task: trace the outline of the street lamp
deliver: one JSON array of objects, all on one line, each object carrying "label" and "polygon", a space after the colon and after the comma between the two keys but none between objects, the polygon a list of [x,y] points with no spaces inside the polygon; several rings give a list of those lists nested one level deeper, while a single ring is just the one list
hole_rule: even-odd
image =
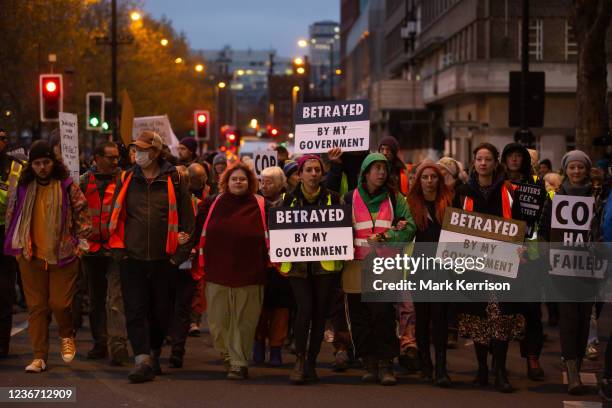
[{"label": "street lamp", "polygon": [[130,16],[131,20],[135,22],[140,20],[142,17],[142,16],[138,11],[134,11],[130,13]]},{"label": "street lamp", "polygon": [[224,82],[219,82],[217,86],[219,87],[217,88],[224,89],[226,87],[226,83]]},{"label": "street lamp", "polygon": [[166,46],[167,46],[169,42],[168,39],[164,38],[162,40],[161,38],[160,44],[165,47]]},{"label": "street lamp", "polygon": [[176,64],[180,64],[183,63],[183,59],[181,57],[177,57],[174,61]]},{"label": "street lamp", "polygon": [[300,67],[297,68],[296,71],[299,75],[301,75],[305,73],[305,68],[300,66]]},{"label": "street lamp", "polygon": [[197,64],[194,69],[195,69],[196,72],[200,73],[204,71],[204,66],[201,64]]},{"label": "street lamp", "polygon": [[300,39],[299,41],[298,39],[297,45],[301,48],[306,48],[308,45],[308,41],[304,39]]},{"label": "street lamp", "polygon": [[300,57],[296,57],[293,62],[294,62],[295,65],[300,66],[304,64],[304,60]]}]

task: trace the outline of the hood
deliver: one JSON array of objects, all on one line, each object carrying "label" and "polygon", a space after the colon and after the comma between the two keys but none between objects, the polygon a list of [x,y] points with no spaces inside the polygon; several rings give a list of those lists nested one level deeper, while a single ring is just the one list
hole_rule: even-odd
[{"label": "hood", "polygon": [[524,179],[525,178],[530,178],[532,174],[531,160],[531,156],[528,151],[526,147],[519,143],[510,143],[504,147],[501,158],[501,163],[505,166],[506,159],[509,154],[513,152],[518,151],[523,156],[522,165],[520,171]]},{"label": "hood", "polygon": [[369,153],[363,161],[361,165],[359,179],[360,183],[364,181],[364,176],[367,170],[371,164],[378,161],[382,161],[386,163],[388,172],[390,169],[390,165],[384,155],[380,153]]}]

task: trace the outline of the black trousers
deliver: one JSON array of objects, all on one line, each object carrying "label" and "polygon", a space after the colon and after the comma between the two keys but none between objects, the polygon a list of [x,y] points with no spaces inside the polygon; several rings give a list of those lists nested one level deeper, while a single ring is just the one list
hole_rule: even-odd
[{"label": "black trousers", "polygon": [[[430,337],[433,342],[434,348],[436,352],[440,352],[445,351],[448,337],[449,315],[449,303],[435,302],[414,302],[416,317],[416,338],[418,350],[429,351],[431,342]],[[430,324],[431,326],[431,337],[430,334]]]},{"label": "black trousers", "polygon": [[107,315],[106,311],[107,291],[107,279],[106,275],[111,259],[107,257],[81,257],[81,263],[82,269],[86,272],[88,283],[90,305],[89,306],[89,317],[90,327],[95,345],[106,346],[108,338],[107,329]]},{"label": "black trousers", "polygon": [[189,270],[181,270],[177,270],[172,279],[172,287],[171,300],[173,307],[172,317],[169,334],[172,339],[172,353],[182,356],[185,354],[185,346],[191,320],[191,305],[197,282],[193,280]]},{"label": "black trousers", "polygon": [[294,324],[294,336],[296,353],[301,354],[307,354],[311,359],[316,357],[320,351],[322,341],[324,334],[326,318],[329,311],[334,291],[338,284],[338,276],[335,274],[323,274],[317,275],[309,274],[307,278],[290,277],[289,280],[297,307]]},{"label": "black trousers", "polygon": [[591,313],[594,302],[565,302],[559,304],[559,324],[561,348],[562,357],[566,360],[579,360],[583,359],[588,340]]},{"label": "black trousers", "polygon": [[1,254],[2,249],[0,247],[0,356],[8,354],[12,326],[13,306],[15,299],[15,285],[18,269],[18,265],[15,258],[7,256]]},{"label": "black trousers", "polygon": [[605,352],[605,359],[604,374],[603,378],[607,379],[612,380],[612,331],[608,337],[608,341]]},{"label": "black trousers", "polygon": [[144,354],[149,355],[151,351],[162,347],[169,325],[171,309],[170,292],[171,281],[176,271],[176,267],[171,265],[167,260],[153,261],[144,261],[128,258],[120,261],[120,273],[128,337],[135,356]]},{"label": "black trousers", "polygon": [[537,302],[527,302],[521,304],[522,314],[525,319],[525,337],[520,343],[520,350],[522,358],[526,358],[529,356],[534,356],[539,357],[541,353],[543,345],[543,337],[544,339],[542,320],[541,303]]},{"label": "black trousers", "polygon": [[361,302],[361,294],[346,294],[349,317],[350,330],[357,358],[371,357],[377,360],[391,360],[399,355],[399,339],[396,332],[396,311],[394,303],[380,302]]},{"label": "black trousers", "polygon": [[333,344],[335,351],[350,351],[352,347],[351,342],[350,333],[348,328],[346,319],[345,296],[343,290],[339,287],[337,287],[333,296],[333,302],[331,306],[331,322],[334,332],[334,340]]}]

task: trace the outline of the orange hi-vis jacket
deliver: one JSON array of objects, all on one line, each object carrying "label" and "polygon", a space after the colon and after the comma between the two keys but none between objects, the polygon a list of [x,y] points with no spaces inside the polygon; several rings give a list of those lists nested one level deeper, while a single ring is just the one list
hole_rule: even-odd
[{"label": "orange hi-vis jacket", "polygon": [[100,201],[100,197],[94,174],[90,172],[86,189],[84,194],[88,203],[88,207],[92,220],[92,233],[88,238],[89,252],[93,253],[98,252],[101,248],[110,249],[109,240],[110,236],[108,228],[111,216],[112,201],[114,196],[117,184],[117,179],[112,180],[105,189],[102,201]]},{"label": "orange hi-vis jacket", "polygon": [[[133,176],[133,172],[130,172],[123,184],[115,202],[111,216],[109,226],[110,237],[109,242],[111,248],[116,249],[121,249],[125,248],[124,240],[126,212],[125,205],[125,200],[128,189]],[[168,194],[168,229],[166,241],[166,253],[171,256],[176,253],[178,245],[178,221],[177,201],[174,187],[172,181],[170,174],[167,182]]]},{"label": "orange hi-vis jacket", "polygon": [[[503,218],[512,219],[512,210],[513,198],[511,192],[509,191],[507,183],[502,184],[501,198],[502,196],[502,206]],[[472,212],[473,210],[474,202],[472,197],[466,196],[463,203],[463,210]],[[516,187],[514,185],[510,185],[510,188],[514,191]]]}]

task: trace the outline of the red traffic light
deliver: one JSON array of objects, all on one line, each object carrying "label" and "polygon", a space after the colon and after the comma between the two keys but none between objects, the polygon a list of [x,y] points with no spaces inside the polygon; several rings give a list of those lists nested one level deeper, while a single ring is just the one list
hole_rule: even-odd
[{"label": "red traffic light", "polygon": [[63,109],[63,95],[62,78],[61,74],[41,74],[39,77],[39,87],[40,122],[55,122],[59,120],[59,114]]},{"label": "red traffic light", "polygon": [[227,136],[227,140],[232,143],[236,141],[236,134],[232,133],[229,133]]},{"label": "red traffic light", "polygon": [[198,114],[197,117],[197,122],[201,124],[203,124],[207,122],[207,118],[205,114]]},{"label": "red traffic light", "polygon": [[54,80],[46,80],[45,85],[44,83],[44,88],[47,93],[55,93],[58,89],[58,83]]},{"label": "red traffic light", "polygon": [[270,132],[272,136],[277,136],[279,132],[278,129],[274,128],[272,128]]},{"label": "red traffic light", "polygon": [[210,112],[205,110],[196,110],[193,115],[194,123],[194,132],[196,139],[203,141],[209,140],[210,128]]}]

